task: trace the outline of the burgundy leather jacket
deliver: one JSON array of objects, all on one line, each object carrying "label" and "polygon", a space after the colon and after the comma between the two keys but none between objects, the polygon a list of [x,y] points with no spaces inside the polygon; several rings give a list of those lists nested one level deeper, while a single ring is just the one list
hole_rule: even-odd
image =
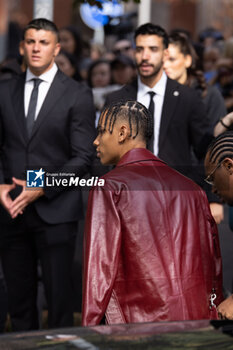
[{"label": "burgundy leather jacket", "polygon": [[119,323],[188,320],[216,318],[215,308],[211,306],[210,298],[212,294],[212,304],[218,305],[222,298],[222,269],[217,228],[211,215],[205,193],[190,180],[169,167],[146,149],[133,149],[124,155],[114,169],[104,176],[106,186],[93,188],[90,193],[86,221],[84,249],[83,302],[82,322],[84,326],[98,325],[105,315],[107,324]]}]

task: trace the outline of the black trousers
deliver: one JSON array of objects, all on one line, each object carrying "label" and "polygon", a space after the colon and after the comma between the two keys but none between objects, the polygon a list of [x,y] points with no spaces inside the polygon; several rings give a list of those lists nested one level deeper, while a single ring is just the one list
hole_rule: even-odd
[{"label": "black trousers", "polygon": [[44,285],[48,308],[48,324],[50,328],[67,327],[73,326],[73,303],[74,297],[72,281],[72,269],[75,246],[75,240],[78,226],[76,222],[53,225],[49,225],[40,219],[33,205],[29,205],[26,209],[23,215],[19,216],[9,224],[2,224],[1,231],[3,240],[1,246],[1,254],[3,269],[7,286],[9,312],[11,317],[12,329],[16,331],[38,329],[37,294],[37,264],[39,258],[42,270],[42,277]]}]

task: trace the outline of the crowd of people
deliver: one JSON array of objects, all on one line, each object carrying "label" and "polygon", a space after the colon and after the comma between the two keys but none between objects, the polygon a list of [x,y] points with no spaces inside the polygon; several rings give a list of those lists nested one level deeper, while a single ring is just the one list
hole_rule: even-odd
[{"label": "crowd of people", "polygon": [[[123,38],[117,40],[110,51],[98,44],[89,45],[83,41],[76,27],[68,26],[59,30],[53,22],[41,18],[32,20],[23,30],[18,57],[8,58],[0,66],[0,252],[3,274],[0,279],[0,304],[9,305],[0,317],[4,326],[4,314],[9,313],[13,332],[39,329],[37,297],[38,285],[38,261],[40,265],[48,312],[48,324],[50,328],[69,327],[73,325],[74,300],[72,281],[72,269],[78,225],[86,210],[83,204],[81,189],[73,184],[69,187],[58,185],[72,175],[81,179],[94,174],[94,165],[98,164],[105,185],[94,185],[89,195],[84,236],[82,322],[83,326],[120,323],[205,319],[212,318],[233,318],[233,296],[225,300],[222,291],[222,268],[217,226],[223,219],[222,197],[227,203],[232,203],[233,149],[231,94],[233,58],[227,41],[213,28],[201,33],[198,44],[194,44],[186,31],[175,30],[169,34],[161,27],[152,23],[143,24],[135,30],[133,41]],[[28,170],[36,170],[36,179],[52,175],[57,177],[56,185],[28,188]],[[229,70],[223,74],[222,67]]]}]

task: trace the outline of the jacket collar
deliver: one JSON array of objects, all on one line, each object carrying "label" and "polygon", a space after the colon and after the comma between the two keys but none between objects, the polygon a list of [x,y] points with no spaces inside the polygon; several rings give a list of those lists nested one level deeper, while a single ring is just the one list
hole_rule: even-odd
[{"label": "jacket collar", "polygon": [[147,160],[156,161],[165,164],[165,163],[155,156],[148,150],[144,148],[135,148],[133,149],[132,149],[126,153],[125,153],[116,166],[116,167],[120,167],[125,165],[128,164],[137,162],[142,161],[149,161]]}]

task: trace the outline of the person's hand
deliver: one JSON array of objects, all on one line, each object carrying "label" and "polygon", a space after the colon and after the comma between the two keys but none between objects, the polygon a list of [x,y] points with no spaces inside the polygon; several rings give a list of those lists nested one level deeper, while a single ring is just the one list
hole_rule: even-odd
[{"label": "person's hand", "polygon": [[18,197],[13,201],[12,202],[9,209],[10,214],[13,219],[17,217],[18,214],[22,214],[27,205],[33,202],[43,195],[44,195],[44,192],[42,188],[32,189],[30,189],[26,188],[26,181],[18,179],[17,179],[13,177],[12,179],[15,186],[22,186],[22,190]]},{"label": "person's hand", "polygon": [[[216,137],[220,134],[228,130],[228,128],[233,122],[233,112],[232,112],[230,113],[229,113],[221,119],[222,119],[223,125],[220,121],[215,125],[214,132],[214,136]],[[226,127],[224,126],[225,124],[226,126]]]},{"label": "person's hand", "polygon": [[12,204],[12,200],[9,194],[16,186],[14,183],[10,185],[8,184],[1,184],[0,187],[0,202],[2,205],[7,211],[10,215],[10,208]]},{"label": "person's hand", "polygon": [[223,221],[224,217],[224,208],[222,204],[213,202],[214,203],[210,203],[210,210],[212,215],[215,220],[216,223],[219,224]]},{"label": "person's hand", "polygon": [[233,320],[233,294],[226,299],[217,307],[218,315],[220,319],[226,319]]}]

